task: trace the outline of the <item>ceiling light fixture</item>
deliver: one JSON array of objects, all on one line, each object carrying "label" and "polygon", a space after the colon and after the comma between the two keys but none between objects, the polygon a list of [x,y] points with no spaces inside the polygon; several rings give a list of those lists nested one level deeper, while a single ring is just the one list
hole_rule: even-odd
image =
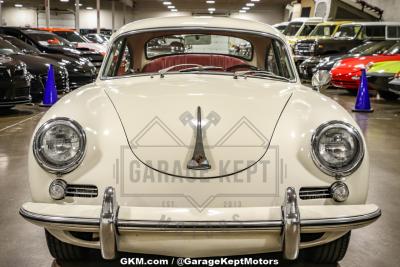
[{"label": "ceiling light fixture", "polygon": [[93,10],[93,7],[88,7],[90,6],[86,7],[86,10]]},{"label": "ceiling light fixture", "polygon": [[252,7],[256,4],[252,3],[246,3],[246,6],[251,7]]},{"label": "ceiling light fixture", "polygon": [[246,13],[248,11],[244,10],[239,10],[239,13]]},{"label": "ceiling light fixture", "polygon": [[215,1],[209,0],[205,2],[208,4],[215,4]]},{"label": "ceiling light fixture", "polygon": [[167,5],[172,5],[172,2],[166,1],[164,1],[163,4],[169,6]]},{"label": "ceiling light fixture", "polygon": [[24,6],[21,4],[15,4],[14,7],[18,8],[22,8]]},{"label": "ceiling light fixture", "polygon": [[172,9],[169,11],[174,12],[178,12],[178,10],[176,9]]},{"label": "ceiling light fixture", "polygon": [[243,7],[242,10],[250,10],[250,7]]},{"label": "ceiling light fixture", "polygon": [[214,8],[208,8],[208,11],[211,12],[215,12],[216,9]]}]

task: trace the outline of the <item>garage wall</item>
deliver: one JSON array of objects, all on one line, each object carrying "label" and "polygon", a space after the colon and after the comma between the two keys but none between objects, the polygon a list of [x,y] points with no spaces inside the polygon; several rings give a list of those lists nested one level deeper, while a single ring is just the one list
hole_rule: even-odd
[{"label": "garage wall", "polygon": [[[2,13],[3,17],[3,25],[11,26],[32,27],[45,27],[45,13],[42,11],[37,14],[37,11],[33,9],[17,8],[4,8]],[[71,28],[75,27],[75,15],[72,13],[65,13],[67,12],[58,13],[51,11],[51,27],[66,27]],[[96,28],[97,26],[96,17],[97,19],[96,10],[80,10],[80,28]],[[100,23],[102,28],[111,28],[112,22],[112,14],[111,10],[101,10],[100,14],[101,18]],[[123,25],[123,12],[122,7],[117,6],[116,11],[115,24],[117,29]],[[132,12],[128,9],[126,12],[126,21],[128,22],[133,20]]]},{"label": "garage wall", "polygon": [[400,21],[399,13],[400,9],[400,0],[367,0],[368,3],[378,7],[384,10],[383,17],[384,21]]}]

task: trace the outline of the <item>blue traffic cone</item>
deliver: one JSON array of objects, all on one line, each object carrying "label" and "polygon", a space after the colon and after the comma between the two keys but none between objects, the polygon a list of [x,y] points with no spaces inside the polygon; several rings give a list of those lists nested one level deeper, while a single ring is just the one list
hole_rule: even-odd
[{"label": "blue traffic cone", "polygon": [[368,84],[366,74],[366,70],[362,68],[361,72],[362,71],[360,79],[360,84],[358,90],[356,101],[354,108],[351,110],[354,112],[373,112],[373,109],[371,108],[369,95],[368,90]]},{"label": "blue traffic cone", "polygon": [[43,96],[43,100],[40,106],[49,107],[56,103],[58,99],[54,72],[53,65],[50,64],[49,68],[46,82]]}]

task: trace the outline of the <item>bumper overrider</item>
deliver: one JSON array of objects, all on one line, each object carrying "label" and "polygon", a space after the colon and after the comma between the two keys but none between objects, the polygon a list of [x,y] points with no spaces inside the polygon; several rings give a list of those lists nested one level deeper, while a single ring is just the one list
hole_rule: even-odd
[{"label": "bumper overrider", "polygon": [[[168,208],[146,208],[119,206],[117,202],[115,188],[109,187],[105,190],[102,206],[90,205],[66,205],[28,202],[24,204],[20,210],[20,215],[30,222],[45,228],[56,237],[65,242],[80,246],[100,249],[103,259],[112,259],[116,257],[117,251],[122,251],[154,254],[158,253],[173,256],[180,253],[187,257],[206,256],[202,254],[194,253],[184,254],[188,247],[187,238],[198,239],[193,233],[208,233],[204,240],[200,240],[200,245],[194,240],[189,244],[202,247],[207,243],[214,242],[220,247],[220,239],[226,239],[225,245],[232,249],[236,239],[244,238],[242,243],[237,246],[242,249],[246,246],[256,253],[278,251],[282,251],[285,258],[292,260],[297,259],[300,249],[323,244],[334,240],[351,230],[369,225],[381,216],[381,211],[375,204],[355,205],[339,205],[299,206],[295,189],[291,187],[287,188],[282,206],[265,208],[260,207],[232,209],[237,213],[241,212],[240,220],[222,220],[219,216],[230,218],[230,209],[222,208],[217,208],[207,214],[217,214],[217,217],[208,216],[211,220],[202,220],[205,216],[197,217],[193,211],[183,215],[183,210]],[[80,240],[69,233],[74,231],[98,233],[99,239],[94,241]],[[313,241],[307,240],[303,243],[301,235],[314,233],[322,233],[321,237]],[[259,240],[255,241],[245,235],[254,233]],[[190,237],[184,236],[175,237],[180,233],[192,233]],[[214,239],[210,237],[210,233],[218,236]],[[153,248],[160,245],[160,251]],[[167,235],[162,238],[154,238],[158,236]],[[168,217],[168,220],[156,219]],[[256,243],[250,245],[249,240]],[[145,240],[145,234],[150,236]],[[267,249],[264,245],[271,245]]]}]

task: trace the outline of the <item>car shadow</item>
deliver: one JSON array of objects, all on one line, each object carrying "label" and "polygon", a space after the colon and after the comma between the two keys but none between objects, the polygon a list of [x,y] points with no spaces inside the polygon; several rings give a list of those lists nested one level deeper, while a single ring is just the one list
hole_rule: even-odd
[{"label": "car shadow", "polygon": [[[106,261],[102,259],[100,253],[96,252],[91,252],[87,257],[85,261],[53,261],[51,267],[110,267],[125,266],[120,263],[121,258],[144,258],[144,260],[149,259],[169,259],[169,262],[172,262],[172,257],[155,256],[151,255],[122,253],[120,253],[116,260],[110,261]],[[260,254],[254,255],[238,256],[228,257],[229,259],[233,259],[250,258],[257,259],[261,258],[266,259],[279,259],[279,265],[275,265],[273,266],[288,267],[340,267],[340,264],[316,264],[310,263],[301,258],[295,261],[287,261],[281,258],[279,254],[270,253],[272,254]],[[178,266],[174,260],[175,264],[170,266]]]}]

